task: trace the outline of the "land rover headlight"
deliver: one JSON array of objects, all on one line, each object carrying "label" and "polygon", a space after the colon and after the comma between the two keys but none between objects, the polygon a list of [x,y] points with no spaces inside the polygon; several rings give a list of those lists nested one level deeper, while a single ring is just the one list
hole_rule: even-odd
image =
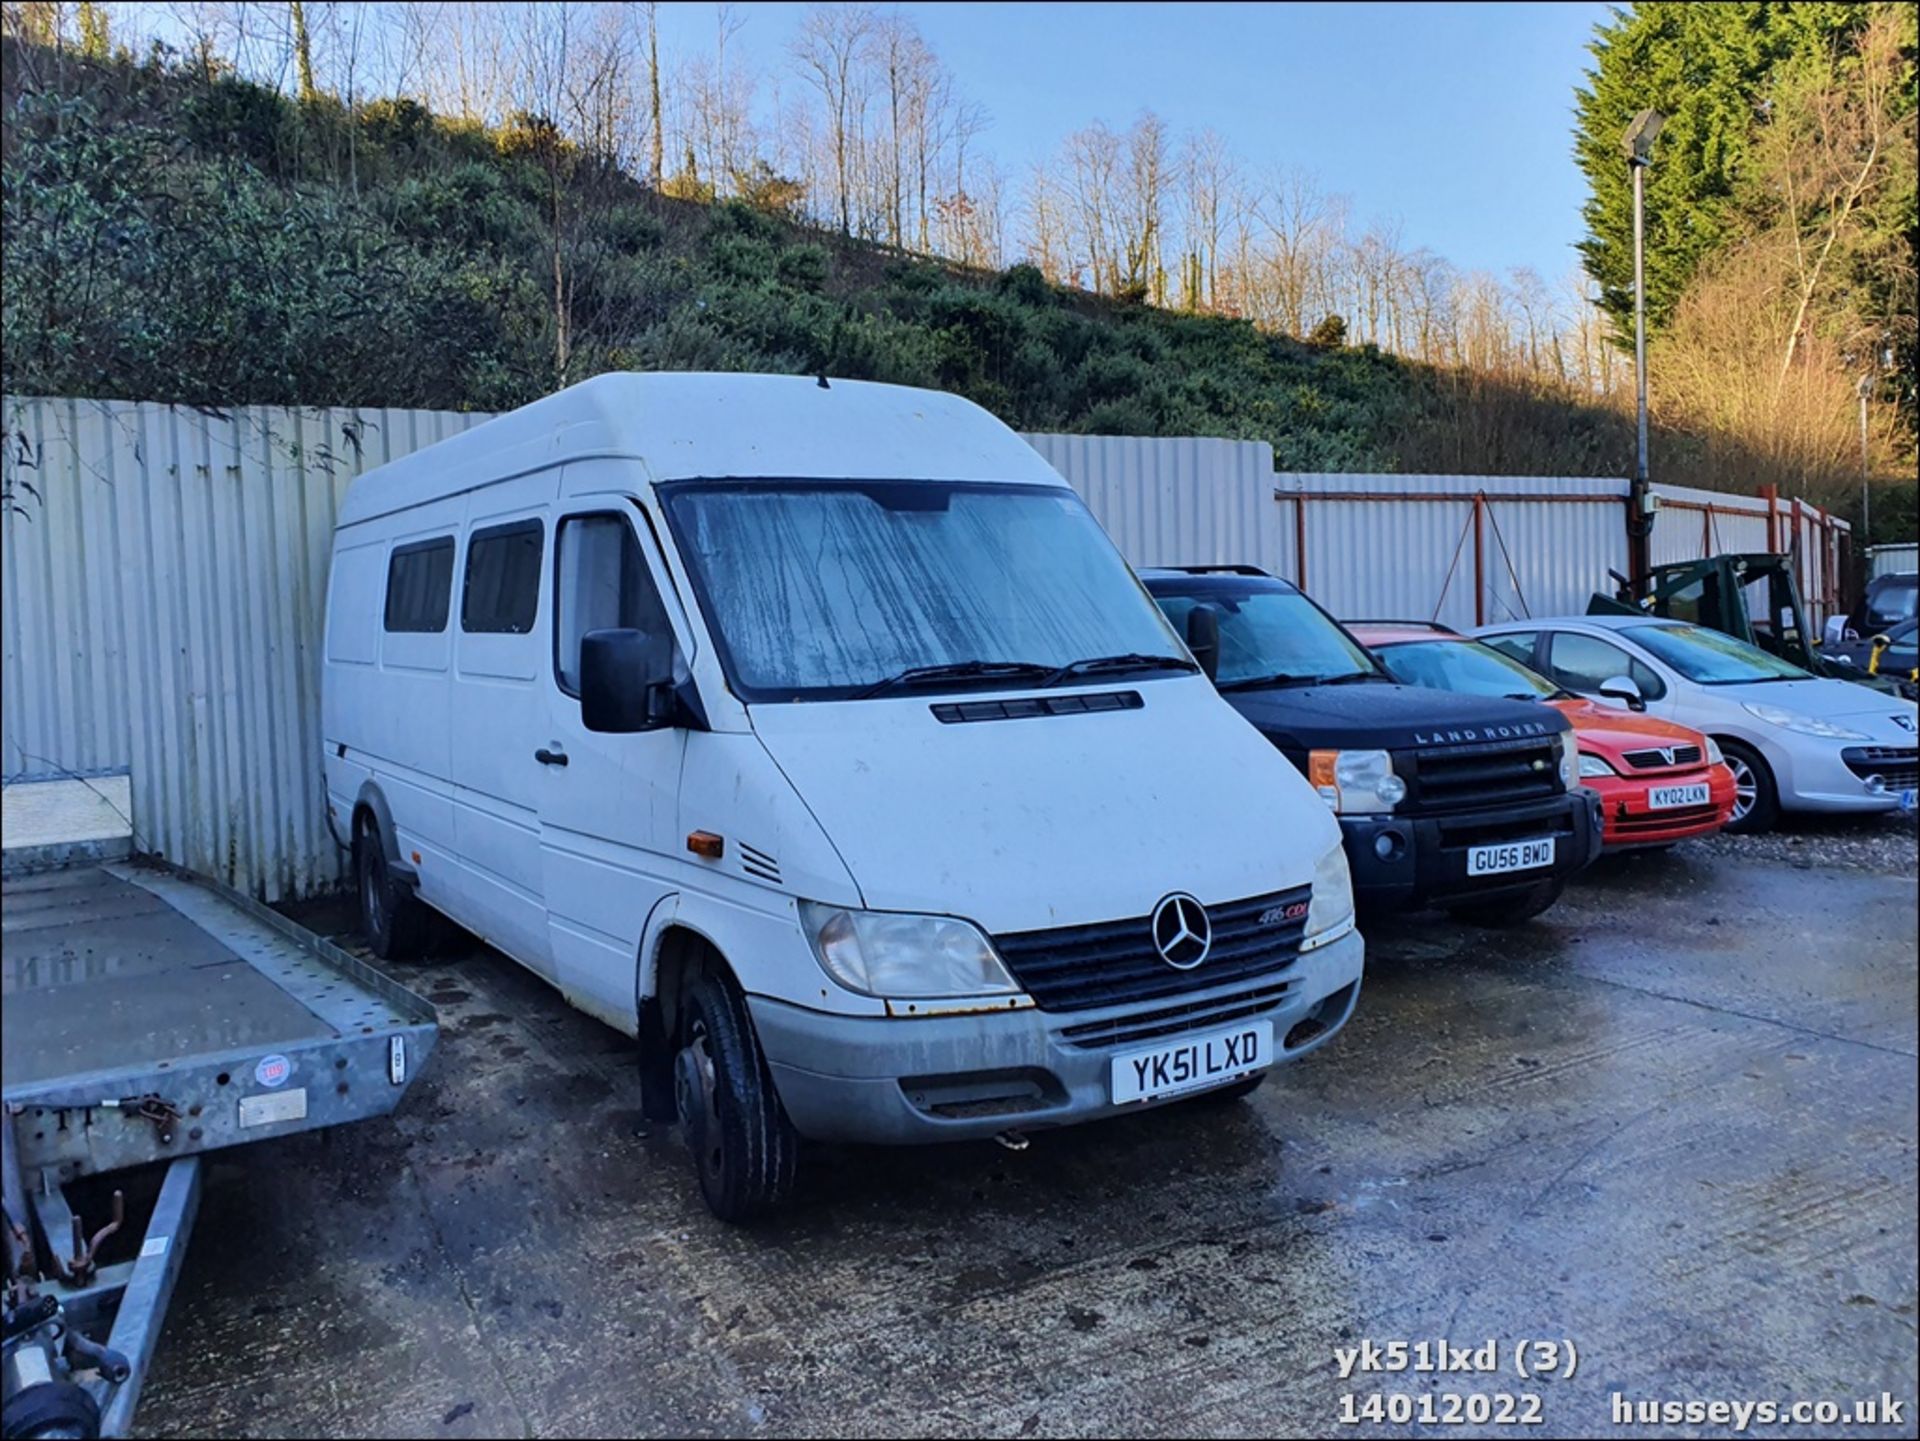
[{"label": "land rover headlight", "polygon": [[1724,755],[1716,740],[1711,737],[1704,737],[1705,746],[1704,753],[1707,764],[1714,765],[1724,763]]},{"label": "land rover headlight", "polygon": [[1578,774],[1580,779],[1615,776],[1618,774],[1606,760],[1596,755],[1580,751],[1578,759]]},{"label": "land rover headlight", "polygon": [[1865,741],[1872,739],[1868,735],[1824,720],[1765,704],[1749,702],[1742,705],[1746,711],[1765,722],[1801,734],[1834,740]]},{"label": "land rover headlight", "polygon": [[1559,769],[1563,790],[1570,792],[1577,787],[1583,770],[1575,736],[1569,729],[1560,733],[1557,738],[1559,750]]},{"label": "land rover headlight", "polygon": [[1343,844],[1337,841],[1320,859],[1315,869],[1308,915],[1301,950],[1308,951],[1337,940],[1353,927],[1354,905],[1349,866]]},{"label": "land rover headlight", "polygon": [[1390,813],[1406,794],[1406,783],[1394,773],[1391,755],[1385,750],[1329,750],[1311,750],[1309,758],[1309,781],[1337,814]]},{"label": "land rover headlight", "polygon": [[962,997],[1019,991],[987,937],[973,924],[955,918],[864,910],[800,901],[799,911],[802,927],[822,967],[848,989],[880,997]]}]

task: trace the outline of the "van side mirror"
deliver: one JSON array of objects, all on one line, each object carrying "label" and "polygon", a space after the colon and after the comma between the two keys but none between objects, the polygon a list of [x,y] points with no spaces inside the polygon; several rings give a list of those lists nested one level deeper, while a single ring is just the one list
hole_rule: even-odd
[{"label": "van side mirror", "polygon": [[1621,701],[1632,711],[1645,711],[1646,705],[1642,691],[1635,681],[1625,675],[1617,675],[1604,680],[1599,687],[1601,697]]},{"label": "van side mirror", "polygon": [[1209,680],[1217,679],[1219,655],[1219,613],[1209,605],[1197,604],[1188,613],[1186,620],[1186,643],[1195,660]]},{"label": "van side mirror", "polygon": [[590,731],[605,733],[631,733],[663,728],[673,723],[672,642],[670,635],[656,636],[635,628],[594,630],[585,634],[581,641],[580,696],[583,725]]}]

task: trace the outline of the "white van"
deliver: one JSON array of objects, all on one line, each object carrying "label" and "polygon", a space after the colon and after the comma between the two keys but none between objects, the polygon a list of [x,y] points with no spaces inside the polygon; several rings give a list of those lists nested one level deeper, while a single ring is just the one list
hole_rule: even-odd
[{"label": "white van", "polygon": [[513,956],[583,1009],[638,1039],[647,1113],[681,1122],[713,1211],[735,1220],[772,1206],[793,1184],[798,1137],[912,1143],[1025,1132],[1189,1094],[1251,1090],[1267,1068],[1324,1042],[1352,1013],[1364,959],[1336,820],[1295,769],[1220,698],[1079,499],[1024,441],[977,406],[945,394],[867,383],[746,375],[614,374],[586,382],[373,471],[354,482],[339,513],[328,603],[323,692],[327,814],[352,859],[366,933],[389,959],[421,947],[432,908]]}]

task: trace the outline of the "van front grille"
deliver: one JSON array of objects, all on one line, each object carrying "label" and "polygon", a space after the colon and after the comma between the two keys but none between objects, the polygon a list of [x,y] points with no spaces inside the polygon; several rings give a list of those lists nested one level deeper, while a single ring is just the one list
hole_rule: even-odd
[{"label": "van front grille", "polygon": [[1208,905],[1213,940],[1205,958],[1190,970],[1176,969],[1160,956],[1153,939],[1151,916],[996,936],[993,942],[1016,980],[1042,1010],[1062,1012],[1153,1001],[1268,976],[1285,969],[1296,959],[1305,929],[1311,886]]}]

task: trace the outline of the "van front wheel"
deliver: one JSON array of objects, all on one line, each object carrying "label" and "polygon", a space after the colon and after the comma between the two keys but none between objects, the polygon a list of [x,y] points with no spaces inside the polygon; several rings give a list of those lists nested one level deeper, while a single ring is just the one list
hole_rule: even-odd
[{"label": "van front wheel", "polygon": [[353,851],[356,888],[359,901],[361,929],[371,952],[383,960],[409,960],[418,958],[425,950],[431,935],[432,916],[427,906],[391,873],[377,826],[364,816],[355,828]]},{"label": "van front wheel", "polygon": [[715,1217],[731,1223],[745,1222],[778,1208],[790,1195],[796,1178],[799,1138],[785,1113],[760,1050],[743,994],[725,975],[709,971],[696,982],[683,1000],[682,1044],[674,1063],[675,1102],[682,1132],[695,1163],[704,1197]]}]

